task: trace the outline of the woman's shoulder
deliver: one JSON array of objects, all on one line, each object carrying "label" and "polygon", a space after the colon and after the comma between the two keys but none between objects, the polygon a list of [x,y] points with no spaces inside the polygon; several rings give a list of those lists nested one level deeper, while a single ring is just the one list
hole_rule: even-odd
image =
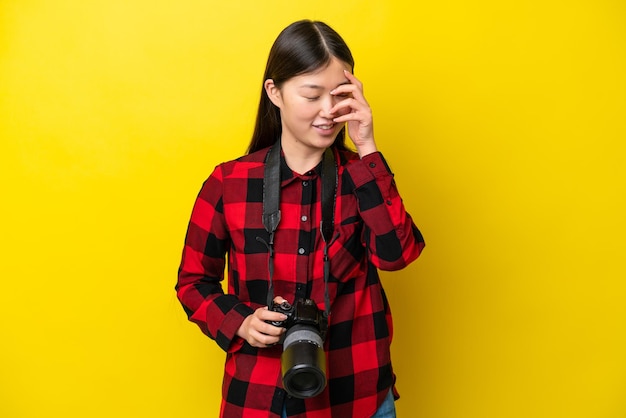
[{"label": "woman's shoulder", "polygon": [[356,161],[360,159],[358,153],[352,150],[348,149],[337,149],[336,154],[337,152],[338,158],[338,165],[343,166],[344,166],[353,161]]},{"label": "woman's shoulder", "polygon": [[226,176],[236,175],[244,172],[247,173],[256,168],[263,167],[267,152],[268,152],[269,148],[265,148],[255,152],[241,156],[238,158],[228,161],[220,163],[217,168],[222,171],[223,175]]}]

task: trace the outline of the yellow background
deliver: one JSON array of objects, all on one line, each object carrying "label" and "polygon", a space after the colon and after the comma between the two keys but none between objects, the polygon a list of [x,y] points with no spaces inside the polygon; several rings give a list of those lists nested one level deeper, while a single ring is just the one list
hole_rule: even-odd
[{"label": "yellow background", "polygon": [[378,145],[391,163],[405,202],[429,243],[421,259],[402,272],[382,275],[395,315],[394,359],[402,398],[397,404],[400,417],[459,418],[622,418],[626,416],[626,263],[626,211],[626,4],[620,0],[439,1],[435,2],[291,1],[3,0],[0,4],[0,237],[0,417],[214,417],[218,412],[223,353],[185,318],[172,290],[191,206],[200,185],[217,163],[243,155],[251,133],[267,53],[279,30],[302,17],[326,20],[345,37],[357,60],[356,70],[374,110]]}]

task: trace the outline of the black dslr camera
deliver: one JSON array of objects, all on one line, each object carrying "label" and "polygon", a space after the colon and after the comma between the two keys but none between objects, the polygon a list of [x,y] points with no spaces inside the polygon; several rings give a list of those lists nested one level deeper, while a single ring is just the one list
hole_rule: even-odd
[{"label": "black dslr camera", "polygon": [[268,321],[271,325],[287,328],[283,342],[283,352],[281,356],[281,365],[284,388],[291,396],[302,399],[315,396],[322,392],[326,385],[326,364],[323,344],[328,328],[328,319],[325,312],[319,310],[313,300],[307,299],[297,299],[293,305],[285,301],[280,304],[271,303],[270,310],[285,314],[288,318],[283,321]]}]

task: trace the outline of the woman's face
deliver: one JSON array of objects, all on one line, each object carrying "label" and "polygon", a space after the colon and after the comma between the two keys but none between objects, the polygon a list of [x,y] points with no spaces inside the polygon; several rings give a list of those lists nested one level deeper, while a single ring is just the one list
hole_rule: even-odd
[{"label": "woman's face", "polygon": [[330,93],[340,85],[349,83],[343,70],[351,71],[351,67],[346,63],[333,57],[329,65],[314,72],[308,73],[294,77],[284,82],[280,89],[275,86],[272,80],[266,80],[265,85],[266,91],[273,103],[280,108],[282,127],[282,145],[305,152],[324,150],[332,145],[337,135],[344,125],[343,123],[334,123],[332,119],[342,115],[338,113],[330,113],[330,109],[337,103],[347,97],[343,95],[334,95]]}]

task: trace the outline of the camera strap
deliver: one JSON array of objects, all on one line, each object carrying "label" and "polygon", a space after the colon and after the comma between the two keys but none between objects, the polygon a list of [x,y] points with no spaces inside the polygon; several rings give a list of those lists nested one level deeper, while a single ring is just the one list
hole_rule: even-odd
[{"label": "camera strap", "polygon": [[[269,284],[267,298],[267,305],[271,307],[274,299],[273,277],[274,273],[274,238],[275,232],[281,219],[280,204],[280,191],[281,181],[280,176],[281,154],[281,145],[279,139],[270,150],[266,158],[263,187],[263,224],[269,235],[269,243],[265,243],[260,237],[256,238],[267,246],[269,251],[268,267],[269,275]],[[328,253],[329,246],[332,242],[332,236],[334,229],[334,216],[338,179],[338,169],[332,148],[327,148],[323,155],[321,170],[322,187],[321,192],[321,203],[322,219],[320,223],[320,231],[324,244],[324,273],[325,295],[325,311],[327,318],[330,313],[330,302],[328,284],[330,273],[330,261]]]}]

